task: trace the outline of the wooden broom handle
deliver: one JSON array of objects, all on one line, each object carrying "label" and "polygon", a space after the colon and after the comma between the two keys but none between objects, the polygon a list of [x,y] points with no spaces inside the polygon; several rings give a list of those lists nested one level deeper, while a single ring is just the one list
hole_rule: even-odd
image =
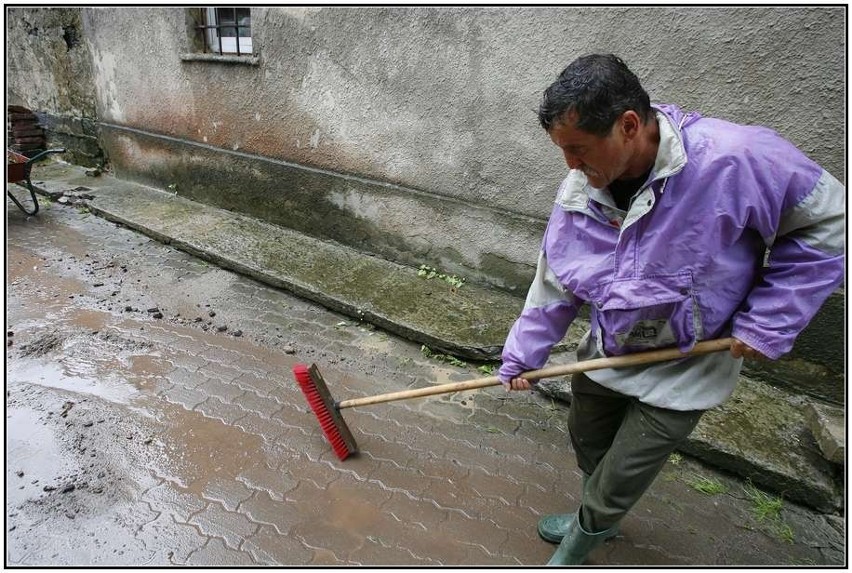
[{"label": "wooden broom handle", "polygon": [[[701,355],[729,349],[732,343],[732,337],[699,342],[686,354],[675,348],[657,350],[612,357],[599,358],[565,365],[553,366],[524,373],[518,376],[531,380],[535,380],[607,368],[618,368],[671,360],[691,356]],[[461,382],[444,384],[417,389],[400,391],[373,396],[344,400],[336,404],[338,409],[369,405],[406,399],[475,389],[498,385],[501,381],[495,376]]]}]

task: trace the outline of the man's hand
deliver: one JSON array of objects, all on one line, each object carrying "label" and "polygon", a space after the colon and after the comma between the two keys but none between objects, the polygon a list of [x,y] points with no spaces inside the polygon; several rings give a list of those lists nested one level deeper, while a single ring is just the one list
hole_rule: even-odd
[{"label": "man's hand", "polygon": [[734,337],[730,350],[733,357],[738,358],[742,357],[754,360],[768,360],[768,358],[745,343],[735,338]]},{"label": "man's hand", "polygon": [[533,384],[528,380],[520,377],[517,377],[512,379],[509,383],[502,383],[507,392],[509,391],[530,390]]}]

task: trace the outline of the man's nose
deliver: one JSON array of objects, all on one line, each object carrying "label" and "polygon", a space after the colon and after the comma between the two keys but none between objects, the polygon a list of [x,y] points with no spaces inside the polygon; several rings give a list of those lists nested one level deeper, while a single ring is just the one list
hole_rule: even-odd
[{"label": "man's nose", "polygon": [[583,164],[581,160],[577,156],[566,151],[563,152],[566,163],[570,169],[579,169]]}]

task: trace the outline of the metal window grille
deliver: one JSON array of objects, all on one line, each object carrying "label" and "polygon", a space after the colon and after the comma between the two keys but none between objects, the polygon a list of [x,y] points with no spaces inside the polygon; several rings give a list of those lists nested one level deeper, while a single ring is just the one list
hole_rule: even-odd
[{"label": "metal window grille", "polygon": [[[203,11],[204,17],[204,23],[196,28],[203,37],[204,52],[211,50],[218,54],[231,53],[236,53],[236,56],[250,54],[252,50],[242,51],[240,38],[251,39],[251,17],[249,8],[239,7],[228,7],[226,8],[212,8]],[[230,41],[228,46],[223,46],[223,39],[229,39],[233,38],[234,50],[230,50]]]}]

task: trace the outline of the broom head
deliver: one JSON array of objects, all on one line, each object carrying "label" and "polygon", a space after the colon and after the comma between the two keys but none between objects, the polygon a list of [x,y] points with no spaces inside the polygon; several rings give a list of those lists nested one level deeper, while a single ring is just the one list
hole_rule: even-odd
[{"label": "broom head", "polygon": [[316,416],[325,435],[338,458],[342,461],[352,454],[357,453],[357,445],[348,427],[340,414],[339,410],[331,396],[326,385],[315,364],[308,367],[303,364],[296,364],[293,368],[294,375],[309,405]]}]

